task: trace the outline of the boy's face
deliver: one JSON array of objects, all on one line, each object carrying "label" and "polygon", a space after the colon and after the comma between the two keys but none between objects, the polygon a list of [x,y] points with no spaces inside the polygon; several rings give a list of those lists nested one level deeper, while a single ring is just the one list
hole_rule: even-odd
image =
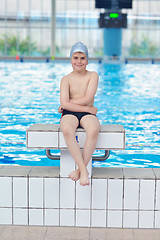
[{"label": "boy's face", "polygon": [[87,56],[83,53],[81,52],[76,52],[72,55],[71,59],[71,63],[74,70],[78,71],[82,71],[86,69],[86,67],[88,64]]}]

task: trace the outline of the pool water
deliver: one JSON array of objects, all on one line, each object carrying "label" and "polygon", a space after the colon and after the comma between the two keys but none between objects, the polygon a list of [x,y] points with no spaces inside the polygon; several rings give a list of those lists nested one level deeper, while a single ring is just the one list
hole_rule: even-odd
[{"label": "pool water", "polygon": [[[91,62],[88,66],[88,70],[93,70],[98,72],[99,76],[99,85],[95,100],[95,105],[98,109],[97,115],[100,120],[101,124],[122,124],[126,131],[126,150],[122,151],[111,151],[110,156],[105,162],[93,162],[93,167],[160,167],[160,65],[148,64],[102,64]],[[60,115],[57,110],[59,105],[59,88],[61,78],[72,70],[69,62],[34,63],[32,62],[0,62],[0,143],[1,147],[0,158],[0,164],[35,166],[58,166],[59,162],[47,158],[44,150],[32,150],[26,149],[26,128],[35,123],[59,123]],[[94,155],[102,155],[103,151],[96,151]],[[56,150],[53,152],[59,154]]]}]

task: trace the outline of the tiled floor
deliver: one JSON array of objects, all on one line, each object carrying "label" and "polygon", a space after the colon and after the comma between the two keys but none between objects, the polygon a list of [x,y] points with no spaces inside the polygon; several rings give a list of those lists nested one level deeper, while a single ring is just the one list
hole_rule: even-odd
[{"label": "tiled floor", "polygon": [[159,240],[160,238],[160,230],[144,229],[114,229],[94,228],[84,228],[62,227],[46,227],[12,226],[0,226],[0,240]]}]

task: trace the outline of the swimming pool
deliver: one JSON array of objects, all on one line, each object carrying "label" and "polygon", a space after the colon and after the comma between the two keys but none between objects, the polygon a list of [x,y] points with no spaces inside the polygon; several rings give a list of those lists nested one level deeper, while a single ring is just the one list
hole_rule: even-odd
[{"label": "swimming pool", "polygon": [[[93,166],[114,167],[160,167],[160,65],[148,64],[100,64],[92,62],[88,65],[88,70],[96,70],[100,76],[99,85],[95,100],[95,106],[99,109],[97,116],[99,117],[101,124],[122,124],[126,130],[126,151],[111,151],[110,157],[104,162],[93,162]],[[55,62],[50,63],[16,62],[0,62],[0,112],[0,141],[1,147],[0,160],[0,164],[36,166],[57,166],[60,162],[48,159],[45,154],[44,150],[30,150],[26,149],[26,128],[35,123],[59,123],[60,115],[57,111],[59,104],[59,88],[61,77],[70,72],[72,68],[68,62]],[[98,151],[94,154],[104,154]]]}]

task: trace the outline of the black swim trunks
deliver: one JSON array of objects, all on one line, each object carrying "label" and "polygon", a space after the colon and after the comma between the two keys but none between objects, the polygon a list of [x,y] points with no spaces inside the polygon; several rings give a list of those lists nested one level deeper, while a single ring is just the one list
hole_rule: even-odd
[{"label": "black swim trunks", "polygon": [[93,114],[88,112],[74,112],[63,109],[62,115],[61,118],[65,115],[73,115],[77,117],[79,121],[79,125],[78,128],[81,128],[80,123],[81,118],[86,115],[92,115],[97,116]]}]

